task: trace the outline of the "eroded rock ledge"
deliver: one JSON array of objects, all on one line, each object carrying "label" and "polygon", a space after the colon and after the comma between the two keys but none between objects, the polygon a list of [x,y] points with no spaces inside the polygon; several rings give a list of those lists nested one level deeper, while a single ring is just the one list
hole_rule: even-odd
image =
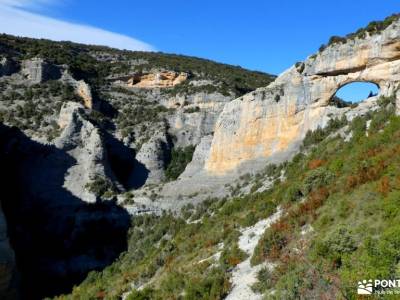
[{"label": "eroded rock ledge", "polygon": [[154,71],[147,73],[136,73],[132,75],[125,78],[120,78],[120,84],[126,85],[127,87],[144,88],[148,89],[157,88],[164,88],[173,87],[184,82],[188,79],[189,75],[187,73],[181,72],[180,73],[172,71]]}]

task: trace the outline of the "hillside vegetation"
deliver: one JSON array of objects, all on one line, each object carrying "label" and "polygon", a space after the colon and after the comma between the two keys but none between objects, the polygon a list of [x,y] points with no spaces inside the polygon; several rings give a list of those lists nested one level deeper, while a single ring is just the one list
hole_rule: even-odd
[{"label": "hillside vegetation", "polygon": [[381,21],[371,21],[368,25],[364,27],[359,29],[355,32],[348,34],[344,37],[340,36],[334,36],[330,37],[328,43],[321,46],[319,50],[322,51],[327,47],[331,45],[341,43],[345,43],[350,40],[354,40],[356,38],[364,39],[367,35],[373,35],[378,34],[384,30],[400,18],[400,14],[394,14],[387,17]]},{"label": "hillside vegetation", "polygon": [[0,34],[0,52],[9,56],[20,60],[37,57],[44,58],[52,63],[60,65],[68,65],[71,71],[76,79],[84,79],[99,89],[105,82],[107,77],[135,72],[149,71],[149,68],[156,68],[188,73],[197,79],[209,79],[220,83],[220,88],[225,92],[233,92],[239,96],[260,87],[268,85],[276,76],[260,72],[247,70],[237,66],[232,66],[194,57],[156,52],[145,52],[120,50],[102,46],[91,46],[69,42],[58,42],[42,39],[23,38],[2,34]]},{"label": "hillside vegetation", "polygon": [[[259,282],[252,286],[254,290],[265,295],[265,299],[356,299],[356,285],[358,280],[365,278],[397,278],[400,259],[400,202],[400,118],[394,115],[393,98],[380,98],[381,109],[349,122],[345,120],[333,120],[326,129],[308,133],[301,152],[289,162],[279,165],[268,165],[263,172],[253,177],[247,176],[248,183],[255,185],[267,180],[274,182],[272,188],[260,193],[254,192],[246,196],[223,199],[210,199],[198,207],[186,206],[179,217],[165,213],[161,216],[144,215],[133,218],[128,237],[128,250],[120,256],[119,260],[101,272],[91,272],[85,281],[73,289],[72,294],[58,297],[58,299],[116,299],[124,293],[129,292],[129,299],[223,299],[231,289],[230,276],[232,268],[245,259],[246,255],[238,247],[240,228],[247,227],[271,215],[279,205],[283,210],[283,217],[265,231],[251,259],[253,265],[271,261],[276,265],[272,271],[264,268],[258,274]],[[335,133],[339,130],[352,136],[348,142]],[[283,170],[285,179],[281,180],[280,175]],[[365,123],[371,121],[367,131]]]}]

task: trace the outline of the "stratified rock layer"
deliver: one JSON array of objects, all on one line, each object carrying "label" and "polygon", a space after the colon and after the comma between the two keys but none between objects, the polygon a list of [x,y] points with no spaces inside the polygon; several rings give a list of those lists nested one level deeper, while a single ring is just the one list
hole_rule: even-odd
[{"label": "stratified rock layer", "polygon": [[400,80],[400,21],[396,21],[380,34],[368,36],[364,39],[357,38],[343,43],[333,44],[318,54],[310,57],[304,63],[299,63],[287,70],[266,88],[262,88],[226,104],[217,122],[208,160],[205,164],[205,168],[209,173],[222,175],[235,168],[244,162],[261,158],[266,158],[276,153],[287,151],[299,144],[308,130],[313,130],[320,126],[324,126],[326,116],[332,109],[328,104],[331,98],[339,88],[349,83],[362,81],[376,83],[380,88],[380,95],[389,96],[393,94],[399,86]]},{"label": "stratified rock layer", "polygon": [[172,87],[183,82],[187,80],[188,74],[182,72],[178,73],[173,71],[162,71],[158,72],[153,72],[144,74],[138,73],[129,78],[126,84],[131,87],[144,88],[161,88]]}]

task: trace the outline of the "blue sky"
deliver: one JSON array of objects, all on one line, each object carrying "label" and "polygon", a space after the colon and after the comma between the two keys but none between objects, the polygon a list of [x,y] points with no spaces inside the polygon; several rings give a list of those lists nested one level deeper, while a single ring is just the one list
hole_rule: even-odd
[{"label": "blue sky", "polygon": [[367,98],[371,91],[373,94],[377,94],[379,90],[377,86],[373,83],[361,82],[355,82],[344,86],[337,91],[336,95],[341,98],[347,101],[353,102],[359,102]]},{"label": "blue sky", "polygon": [[[278,74],[296,62],[304,59],[315,51],[333,35],[344,35],[366,25],[369,21],[382,19],[391,14],[400,11],[400,2],[368,0],[358,1],[341,0],[329,1],[305,0],[282,0],[278,1],[256,0],[239,1],[213,0],[194,1],[190,0],[149,1],[121,0],[105,1],[83,0],[0,0],[0,31],[37,37],[43,36],[55,39],[68,39],[80,42],[107,44],[122,48],[152,50],[197,56],[261,71]],[[35,22],[41,23],[39,29],[35,27]],[[28,18],[29,24],[24,23]]]}]

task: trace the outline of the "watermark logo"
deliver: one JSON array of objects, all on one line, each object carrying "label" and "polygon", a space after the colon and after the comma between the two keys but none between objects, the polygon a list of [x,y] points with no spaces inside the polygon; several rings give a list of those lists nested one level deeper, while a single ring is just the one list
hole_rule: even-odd
[{"label": "watermark logo", "polygon": [[373,280],[371,279],[367,280],[365,279],[361,281],[358,281],[357,288],[357,294],[362,295],[369,295],[373,294],[386,295],[400,295],[400,279],[377,279]]},{"label": "watermark logo", "polygon": [[373,293],[373,282],[370,278],[370,280],[363,280],[358,282],[357,293],[357,294],[362,295],[369,295]]}]

